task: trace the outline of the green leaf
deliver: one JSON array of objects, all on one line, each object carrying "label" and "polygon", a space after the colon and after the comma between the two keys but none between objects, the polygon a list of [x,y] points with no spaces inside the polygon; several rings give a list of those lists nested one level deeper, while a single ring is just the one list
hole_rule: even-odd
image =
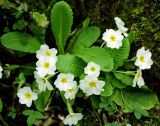
[{"label": "green leaf", "polygon": [[1,41],[2,45],[6,47],[7,48],[8,48],[19,51],[23,52],[34,53],[38,50],[39,50],[40,46],[40,42],[35,38],[28,34],[17,32],[10,32],[5,34],[1,37]]},{"label": "green leaf", "polygon": [[92,102],[92,107],[99,109],[97,108],[99,108],[100,98],[99,96],[93,95],[91,97],[90,95],[91,104]]},{"label": "green leaf", "polygon": [[90,20],[91,19],[87,18],[83,21],[83,25],[82,29],[85,28],[87,28],[90,22]]},{"label": "green leaf", "polygon": [[25,20],[21,19],[19,20],[15,23],[13,25],[13,30],[23,30],[25,28],[25,24],[26,24]]},{"label": "green leaf", "polygon": [[135,111],[134,110],[134,114],[136,118],[136,119],[140,119],[141,118],[141,114],[139,112]]},{"label": "green leaf", "polygon": [[74,51],[74,55],[75,55],[81,58],[86,62],[87,62],[87,63],[92,61],[93,62],[94,62],[99,65],[100,65],[101,69],[102,70],[107,72],[112,70],[113,66],[113,59],[108,51],[102,48],[96,47],[91,47],[93,48],[88,48],[78,49]]},{"label": "green leaf", "polygon": [[123,126],[121,124],[117,122],[112,122],[114,123],[108,123],[104,125],[106,126]]},{"label": "green leaf", "polygon": [[18,69],[20,66],[18,65],[7,65],[9,66],[5,66],[4,69],[6,70],[10,70],[10,71]]},{"label": "green leaf", "polygon": [[38,99],[35,101],[34,102],[36,106],[36,107],[39,111],[44,112],[45,108],[46,109],[49,98],[51,94],[51,91],[47,90],[45,92],[41,92],[38,96]]},{"label": "green leaf", "polygon": [[63,73],[71,73],[75,75],[75,76],[79,76],[84,72],[84,68],[86,65],[86,63],[84,61],[77,57],[69,54],[65,54],[67,55],[60,55],[58,56],[58,60],[56,64],[56,66],[57,70],[58,70]]},{"label": "green leaf", "polygon": [[13,105],[9,113],[8,114],[9,117],[12,117],[12,119],[15,119],[16,115],[16,110]]},{"label": "green leaf", "polygon": [[[134,110],[134,114],[138,120],[139,119],[139,117],[141,117],[141,116],[139,116],[139,114],[144,116],[148,116],[149,114],[147,111],[141,108],[141,106],[138,105],[137,103],[132,104],[132,106]],[[140,113],[138,114],[138,113]]]},{"label": "green leaf", "polygon": [[79,48],[85,48],[89,47],[97,40],[100,35],[100,29],[98,27],[94,26],[91,26],[83,29],[82,30],[79,34],[79,35],[74,43],[73,48],[73,53],[75,49],[75,51]]},{"label": "green leaf", "polygon": [[131,44],[135,39],[136,35],[135,31],[131,31],[128,35],[127,38]]},{"label": "green leaf", "polygon": [[41,14],[38,12],[31,12],[31,15],[35,21],[36,21],[38,25],[42,27],[46,27],[49,23],[47,20],[47,18],[45,14]]},{"label": "green leaf", "polygon": [[37,119],[45,119],[45,116],[41,113],[37,111],[29,110],[25,110],[25,112],[24,110],[22,114],[26,116],[28,116],[27,121],[28,126],[32,126]]},{"label": "green leaf", "polygon": [[18,89],[20,89],[26,81],[26,79],[23,73],[20,73],[18,77],[16,77],[16,81],[15,79],[14,84],[18,84]]},{"label": "green leaf", "polygon": [[105,85],[103,89],[105,90],[102,92],[101,91],[101,96],[105,96],[104,97],[112,95],[113,91],[113,88],[111,84],[107,79],[105,82]]},{"label": "green leaf", "polygon": [[106,110],[107,111],[109,115],[111,115],[116,112],[117,112],[118,108],[117,110],[117,105],[112,101],[111,97],[105,97],[101,96],[100,98],[101,102],[99,105],[99,108],[102,109],[102,108]]},{"label": "green leaf", "polygon": [[0,112],[2,112],[3,104],[2,100],[1,99],[0,97]]},{"label": "green leaf", "polygon": [[[145,111],[141,111],[143,110],[141,109],[148,110],[152,108],[158,103],[158,99],[156,95],[154,94],[156,93],[154,93],[149,90],[140,89],[136,89],[120,90],[116,89],[113,94],[112,97],[113,101],[117,104],[121,106],[122,110],[125,112],[132,112],[136,110],[137,111],[141,114],[146,115],[147,117],[147,113]],[[135,108],[135,106],[137,106],[140,108]]]},{"label": "green leaf", "polygon": [[114,65],[114,69],[116,69],[123,65],[125,60],[128,59],[129,54],[130,50],[130,44],[128,40],[129,39],[124,38],[123,40],[123,44],[122,47],[121,47],[118,49],[113,49],[107,48],[107,50],[109,50],[113,58]]},{"label": "green leaf", "polygon": [[62,1],[58,2],[53,6],[53,7],[51,11],[51,28],[55,38],[57,46],[58,46],[58,51],[59,49],[60,53],[64,53],[64,48],[66,44],[66,41],[69,36],[71,31],[71,27],[73,22],[73,16],[72,11],[70,7],[66,2]]},{"label": "green leaf", "polygon": [[106,76],[106,77],[112,85],[114,87],[121,89],[125,88],[127,85],[123,83],[119,80],[113,75],[111,73],[107,73]]},{"label": "green leaf", "polygon": [[23,115],[28,116],[33,115],[34,114],[34,110],[26,110],[22,112]]},{"label": "green leaf", "polygon": [[132,87],[133,83],[133,77],[130,76],[124,73],[120,73],[116,72],[114,74],[116,78],[122,82],[123,83],[127,85],[131,85]]},{"label": "green leaf", "polygon": [[31,116],[30,115],[27,119],[27,122],[28,126],[32,126],[36,120],[37,119]]},{"label": "green leaf", "polygon": [[22,112],[23,115],[28,116],[32,116],[36,118],[40,118],[40,119],[44,118],[44,115],[40,112],[32,110],[26,110]]},{"label": "green leaf", "polygon": [[31,22],[29,26],[29,28],[32,32],[35,37],[36,35],[36,37],[41,43],[42,44],[46,43],[45,42],[45,37],[46,29],[42,27],[37,25],[36,22]]}]

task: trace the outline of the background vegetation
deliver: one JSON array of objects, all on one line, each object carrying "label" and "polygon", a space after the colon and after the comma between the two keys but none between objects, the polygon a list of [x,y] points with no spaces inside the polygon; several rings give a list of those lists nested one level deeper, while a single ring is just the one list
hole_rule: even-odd
[{"label": "background vegetation", "polygon": [[[116,27],[114,23],[114,17],[118,16],[125,22],[127,27],[131,30],[136,31],[136,39],[132,45],[130,54],[131,56],[135,55],[137,49],[144,46],[152,51],[154,63],[150,71],[146,70],[143,74],[147,85],[160,97],[160,84],[159,86],[160,78],[160,0],[95,0],[64,0],[72,7],[74,16],[74,26],[72,27],[72,31],[77,30],[81,26],[83,21],[88,17],[93,25],[100,27],[102,34],[106,28],[112,28]],[[50,47],[54,47],[53,42],[55,41],[52,36],[51,30],[49,26],[44,28],[40,27],[36,20],[34,19],[33,12],[45,13],[49,21],[50,17],[51,7],[59,0],[39,0],[38,2],[33,0],[0,0],[0,36],[10,31],[22,31],[30,34],[38,38],[41,43],[44,43],[44,39]],[[15,91],[14,86],[11,84],[15,81],[15,77],[18,77],[18,72],[10,73],[10,71],[5,71],[5,79],[2,80],[0,87],[0,96],[2,96],[4,101],[6,110],[5,109],[0,117],[1,121],[7,120],[9,123],[9,125],[16,125],[17,121],[20,121],[22,124],[26,119],[21,115],[17,115],[15,119],[13,119],[15,111],[17,113],[21,112],[22,107],[13,108],[9,107],[19,101],[12,101],[16,96],[10,93]],[[109,116],[109,113],[106,113],[108,116],[101,115],[102,119],[111,122],[116,122],[114,121],[122,122],[124,125],[130,122],[134,125],[156,126],[160,125],[160,107],[159,105],[152,110],[151,109],[151,114],[147,117],[141,119],[143,120],[136,120],[132,114],[128,114],[120,112],[116,112],[114,116]],[[4,47],[0,45],[0,63],[5,64],[18,64],[20,65],[30,63],[30,60],[35,60],[35,56],[31,54],[30,55],[9,50]],[[98,120],[97,122],[98,117],[94,116],[94,125],[99,125]],[[88,115],[92,114],[92,108],[88,110]],[[58,114],[60,110],[56,108],[54,113]],[[93,122],[92,118],[88,118],[87,121]],[[81,106],[82,108],[88,105],[87,103]],[[84,125],[88,126],[85,121]],[[11,73],[12,77],[9,77]],[[48,112],[49,115],[52,112]],[[2,85],[4,83],[7,85]],[[8,113],[8,116],[5,114]],[[63,112],[63,110],[60,111]]]}]

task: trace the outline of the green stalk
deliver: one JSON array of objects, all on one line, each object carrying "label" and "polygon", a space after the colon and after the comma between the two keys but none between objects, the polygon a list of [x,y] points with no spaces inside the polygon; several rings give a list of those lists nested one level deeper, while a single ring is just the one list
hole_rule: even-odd
[{"label": "green stalk", "polygon": [[69,114],[73,113],[73,110],[69,101],[67,99],[67,107]]}]

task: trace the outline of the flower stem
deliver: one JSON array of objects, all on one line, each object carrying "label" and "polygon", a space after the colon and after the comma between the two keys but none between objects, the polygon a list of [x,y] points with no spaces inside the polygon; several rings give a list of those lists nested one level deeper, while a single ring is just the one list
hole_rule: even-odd
[{"label": "flower stem", "polygon": [[135,61],[136,61],[136,59],[138,58],[134,57],[131,59],[126,60],[126,62]]},{"label": "flower stem", "polygon": [[73,110],[69,101],[67,99],[67,107],[68,111],[70,114],[73,113]]},{"label": "flower stem", "polygon": [[102,48],[106,42],[103,42],[101,46],[99,47]]},{"label": "flower stem", "polygon": [[128,75],[135,76],[136,72],[137,71],[114,71],[117,73],[123,73]]}]

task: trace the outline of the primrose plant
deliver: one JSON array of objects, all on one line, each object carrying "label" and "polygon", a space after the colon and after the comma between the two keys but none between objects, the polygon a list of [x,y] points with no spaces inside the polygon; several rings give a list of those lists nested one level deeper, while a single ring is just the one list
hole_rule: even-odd
[{"label": "primrose plant", "polygon": [[[106,111],[111,115],[118,111],[122,111],[126,113],[133,112],[136,118],[139,119],[143,116],[148,116],[147,110],[149,110],[155,106],[158,102],[157,96],[149,89],[147,87],[142,76],[142,70],[146,69],[150,69],[153,62],[151,58],[151,52],[143,47],[137,51],[136,57],[129,59],[130,46],[135,38],[135,32],[133,31],[129,32],[128,28],[125,27],[125,23],[118,17],[114,18],[117,29],[107,29],[102,35],[102,40],[100,36],[100,29],[95,26],[89,26],[89,19],[86,19],[83,23],[82,27],[76,30],[71,35],[71,29],[73,21],[73,15],[72,10],[66,2],[60,1],[54,5],[51,11],[50,20],[51,27],[55,40],[56,48],[51,48],[45,43],[41,44],[37,39],[25,33],[13,32],[7,33],[1,37],[2,45],[13,50],[15,50],[27,53],[35,53],[37,59],[35,69],[30,76],[34,76],[33,84],[29,84],[25,82],[17,87],[17,95],[19,99],[19,103],[24,104],[28,107],[30,107],[34,104],[37,110],[38,111],[26,110],[22,113],[28,117],[27,122],[29,126],[36,122],[36,119],[46,119],[50,117],[44,113],[52,107],[52,101],[57,97],[62,99],[66,105],[67,113],[69,114],[64,114],[65,118],[61,118],[65,125],[81,125],[86,115],[85,108],[75,109],[81,107],[76,105],[76,98],[90,101],[93,108],[97,111],[101,112]],[[8,43],[8,38],[14,37],[18,48],[14,45]],[[27,44],[25,45],[20,41],[20,37],[26,38]],[[30,112],[39,114],[42,116],[35,116],[28,113]],[[102,44],[98,43],[94,44],[99,37]],[[17,70],[22,67],[18,65],[15,65]],[[0,76],[1,78],[2,67],[0,67]],[[4,67],[5,70],[10,68]],[[34,120],[31,119],[32,116]]]}]

